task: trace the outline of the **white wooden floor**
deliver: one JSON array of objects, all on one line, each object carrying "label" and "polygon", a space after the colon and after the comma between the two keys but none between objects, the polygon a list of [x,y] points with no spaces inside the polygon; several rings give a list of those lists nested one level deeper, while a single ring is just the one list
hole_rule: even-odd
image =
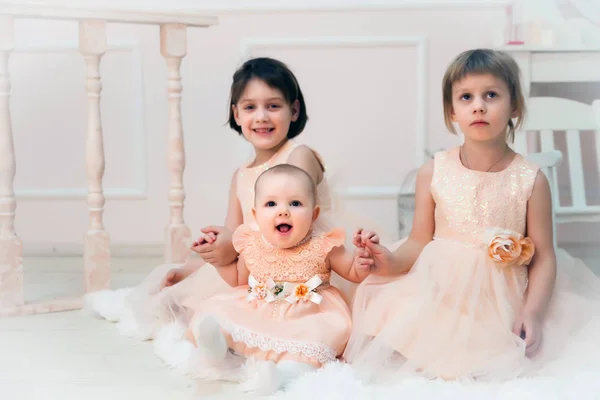
[{"label": "white wooden floor", "polygon": [[[0,400],[43,399],[77,400],[109,399],[170,400],[206,398],[239,398],[239,395],[223,394],[221,385],[216,383],[195,383],[167,369],[153,353],[151,344],[119,336],[114,325],[106,321],[93,318],[80,311],[20,317],[0,318]],[[78,257],[52,257],[38,258],[26,257],[24,261],[26,298],[30,301],[64,295],[74,295],[82,292],[82,259]],[[158,257],[113,258],[113,288],[133,286],[155,266],[162,262]],[[600,260],[598,246],[566,248],[572,255],[580,257],[600,275]]]},{"label": "white wooden floor", "polygon": [[[195,383],[166,368],[154,354],[150,343],[127,338],[119,335],[114,324],[91,317],[80,311],[19,317],[0,318],[0,400],[38,399],[43,400],[58,399],[62,400],[73,399],[83,400],[102,399],[115,400],[128,399],[151,400],[155,399],[170,400],[224,397],[220,393],[221,385],[216,383]],[[47,299],[58,295],[74,295],[82,291],[82,259],[77,257],[51,257],[47,258],[24,258],[26,281],[25,286],[27,300]],[[113,260],[113,288],[134,285],[154,266],[162,261],[157,258],[122,258]]]}]

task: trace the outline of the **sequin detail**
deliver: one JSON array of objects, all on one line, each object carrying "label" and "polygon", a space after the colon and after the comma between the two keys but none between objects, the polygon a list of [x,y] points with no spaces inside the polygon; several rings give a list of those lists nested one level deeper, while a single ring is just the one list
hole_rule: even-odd
[{"label": "sequin detail", "polygon": [[480,172],[467,169],[461,164],[457,148],[436,154],[434,172],[431,184],[431,191],[435,204],[435,236],[477,244],[486,229],[494,226],[512,230],[525,235],[527,205],[539,168],[531,164],[518,154],[507,168],[499,172]]},{"label": "sequin detail", "polygon": [[[470,170],[463,166],[460,160],[458,147],[448,151],[436,153],[431,188],[431,193],[435,203],[435,238],[459,242],[470,247],[478,247],[484,232],[489,227],[500,227],[526,235],[526,222],[527,206],[539,168],[518,154],[506,169],[498,172],[482,172]],[[522,267],[517,273],[518,284],[522,293],[527,285],[527,267]]]}]

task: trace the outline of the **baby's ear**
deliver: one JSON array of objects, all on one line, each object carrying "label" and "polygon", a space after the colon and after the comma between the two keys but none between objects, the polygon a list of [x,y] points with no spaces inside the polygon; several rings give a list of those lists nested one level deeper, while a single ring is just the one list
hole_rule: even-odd
[{"label": "baby's ear", "polygon": [[320,208],[317,204],[314,208],[313,213],[313,218],[312,220],[313,222],[317,220],[317,219],[320,214]]}]

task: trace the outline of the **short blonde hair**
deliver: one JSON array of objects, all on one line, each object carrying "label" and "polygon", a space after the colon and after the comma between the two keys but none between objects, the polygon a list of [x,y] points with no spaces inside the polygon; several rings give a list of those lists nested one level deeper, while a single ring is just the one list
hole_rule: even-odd
[{"label": "short blonde hair", "polygon": [[452,133],[457,134],[452,122],[453,105],[452,104],[452,88],[454,84],[471,74],[490,74],[504,81],[508,87],[511,99],[512,108],[517,111],[516,122],[514,124],[511,118],[508,122],[507,140],[513,142],[516,129],[522,125],[525,115],[526,110],[524,97],[520,80],[520,70],[514,59],[504,52],[487,49],[472,49],[464,52],[458,55],[448,67],[444,76],[442,84],[444,117],[445,123],[447,127]]}]

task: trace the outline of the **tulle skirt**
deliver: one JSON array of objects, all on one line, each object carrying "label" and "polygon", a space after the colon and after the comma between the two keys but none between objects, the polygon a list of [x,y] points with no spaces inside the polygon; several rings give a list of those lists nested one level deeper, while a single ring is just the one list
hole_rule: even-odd
[{"label": "tulle skirt", "polygon": [[[409,273],[397,278],[370,277],[358,287],[353,308],[353,332],[344,357],[369,379],[380,382],[395,382],[403,376],[419,375],[424,377],[449,379],[468,378],[496,380],[536,374],[563,355],[566,344],[576,335],[600,338],[600,326],[591,330],[600,313],[600,280],[581,262],[562,250],[557,251],[558,269],[557,282],[547,318],[544,325],[541,351],[532,359],[525,357],[525,341],[513,332],[514,321],[521,311],[527,283],[527,267],[500,268],[490,261],[483,249],[452,241],[440,239],[428,244]],[[597,345],[593,344],[587,351],[594,351],[599,356]]]}]

